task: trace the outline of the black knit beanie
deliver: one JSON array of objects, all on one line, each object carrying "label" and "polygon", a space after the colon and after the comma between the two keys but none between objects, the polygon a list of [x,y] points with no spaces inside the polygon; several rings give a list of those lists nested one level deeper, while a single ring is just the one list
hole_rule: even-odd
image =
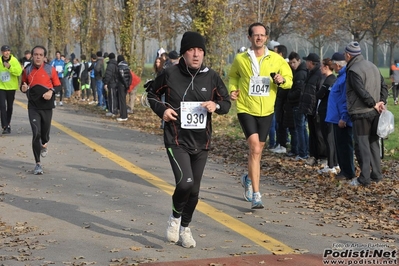
[{"label": "black knit beanie", "polygon": [[111,53],[108,55],[109,59],[115,59],[115,54],[113,53]]},{"label": "black knit beanie", "polygon": [[204,57],[206,53],[205,42],[205,41],[204,37],[200,34],[196,32],[185,32],[182,38],[181,43],[180,51],[180,55],[182,55],[188,50],[195,47],[200,48],[202,48],[204,52]]},{"label": "black knit beanie", "polygon": [[120,63],[120,62],[125,60],[123,55],[118,55],[117,58],[117,62]]}]

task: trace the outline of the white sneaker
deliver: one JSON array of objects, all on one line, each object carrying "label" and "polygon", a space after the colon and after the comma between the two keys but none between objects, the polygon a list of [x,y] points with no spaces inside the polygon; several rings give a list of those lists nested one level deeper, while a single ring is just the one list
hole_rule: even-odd
[{"label": "white sneaker", "polygon": [[61,100],[59,103],[60,106],[63,106],[63,102]]},{"label": "white sneaker", "polygon": [[181,217],[179,218],[174,218],[173,215],[171,215],[168,221],[168,226],[166,232],[166,237],[169,242],[178,242],[179,238],[179,230],[181,221]]},{"label": "white sneaker", "polygon": [[334,167],[338,173],[341,171],[341,170],[339,165],[335,166]]},{"label": "white sneaker", "polygon": [[350,182],[349,184],[352,186],[360,186],[361,185],[360,182],[359,182],[357,177],[355,178],[353,178]]},{"label": "white sneaker", "polygon": [[272,152],[276,152],[274,151],[280,149],[280,144],[279,144],[274,148],[269,150]]},{"label": "white sneaker", "polygon": [[110,112],[107,112],[106,115],[108,117],[110,117],[114,115]]},{"label": "white sneaker", "polygon": [[54,102],[54,106],[57,106],[57,102],[55,100]]},{"label": "white sneaker", "polygon": [[279,147],[273,150],[274,153],[283,154],[285,154],[287,152],[285,147],[279,145]]},{"label": "white sneaker", "polygon": [[193,239],[191,231],[189,227],[180,227],[180,236],[182,240],[182,246],[186,248],[192,248],[196,247],[196,241]]},{"label": "white sneaker", "polygon": [[116,120],[119,122],[124,122],[128,120],[128,118],[117,118]]},{"label": "white sneaker", "polygon": [[326,173],[330,174],[330,173],[334,174],[338,174],[338,173],[335,167],[331,168],[330,168],[327,166],[326,166],[322,169],[318,170],[318,173],[321,174]]},{"label": "white sneaker", "polygon": [[309,157],[306,161],[305,164],[312,166],[316,165],[317,164],[317,160],[313,157]]},{"label": "white sneaker", "polygon": [[324,167],[328,167],[327,163],[328,165],[328,163],[326,159],[321,159],[323,160],[319,160],[319,162],[320,166]]}]

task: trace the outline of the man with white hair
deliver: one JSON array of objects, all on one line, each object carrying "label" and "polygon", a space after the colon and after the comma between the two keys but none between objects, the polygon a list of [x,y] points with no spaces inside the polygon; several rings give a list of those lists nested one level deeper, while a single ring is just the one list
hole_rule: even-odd
[{"label": "man with white hair", "polygon": [[338,74],[337,79],[331,88],[328,100],[326,117],[325,121],[332,124],[333,126],[335,145],[338,162],[340,169],[340,173],[334,177],[337,179],[345,179],[350,180],[355,177],[354,156],[352,122],[348,113],[346,99],[346,63],[344,54],[336,52],[332,56],[332,60],[335,72]]}]

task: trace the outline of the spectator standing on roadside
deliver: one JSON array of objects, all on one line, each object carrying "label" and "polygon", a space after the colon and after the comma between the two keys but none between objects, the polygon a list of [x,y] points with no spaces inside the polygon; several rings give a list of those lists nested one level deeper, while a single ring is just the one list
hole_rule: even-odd
[{"label": "spectator standing on roadside", "polygon": [[71,74],[72,78],[72,82],[74,93],[73,91],[73,96],[75,100],[79,100],[81,97],[80,75],[80,71],[81,65],[78,58],[75,57],[73,60],[72,70]]},{"label": "spectator standing on roadside", "polygon": [[309,142],[309,152],[310,158],[306,159],[306,164],[313,166],[320,162],[320,160],[326,158],[325,151],[325,147],[323,139],[321,133],[318,121],[316,119],[316,111],[317,103],[316,94],[321,86],[323,78],[320,68],[320,59],[318,55],[310,52],[308,56],[303,58],[306,62],[306,66],[308,70],[308,75],[304,85],[304,89],[300,99],[299,107],[301,112],[305,115],[308,123],[309,135],[308,144]]},{"label": "spectator standing on roadside", "polygon": [[293,80],[293,84],[292,88],[288,92],[287,98],[292,108],[293,113],[294,125],[296,133],[297,139],[297,150],[298,154],[295,158],[295,160],[300,160],[305,161],[308,157],[308,136],[307,125],[305,116],[299,107],[300,101],[301,96],[303,92],[308,73],[305,62],[301,61],[299,54],[295,52],[291,52],[288,58],[289,62],[294,74]]},{"label": "spectator standing on roadside", "polygon": [[28,101],[28,113],[33,135],[32,142],[32,148],[36,165],[33,174],[43,174],[43,170],[41,165],[40,156],[46,157],[48,152],[48,143],[50,139],[50,131],[55,97],[54,88],[61,85],[56,69],[50,65],[44,62],[47,52],[44,46],[35,46],[32,50],[33,62],[23,70],[20,90],[27,95]]},{"label": "spectator standing on roadside", "polygon": [[90,79],[90,86],[93,97],[93,99],[88,103],[91,104],[96,104],[97,102],[97,92],[95,74],[94,67],[96,66],[97,62],[97,55],[95,54],[91,54],[91,62],[89,62],[89,68],[88,68]]},{"label": "spectator standing on roadside", "polygon": [[[157,115],[165,121],[164,134],[164,140],[171,166],[174,174],[176,186],[172,198],[172,214],[169,219],[166,235],[169,242],[178,242],[180,237],[184,248],[196,247],[196,242],[193,238],[189,225],[198,202],[202,176],[204,171],[210,147],[212,130],[211,118],[213,113],[222,114],[228,113],[231,105],[227,89],[222,80],[216,72],[202,64],[206,53],[205,40],[198,32],[185,32],[182,38],[180,52],[182,57],[176,67],[170,67],[164,70],[155,80],[148,90],[148,99],[152,109]],[[165,102],[161,102],[161,95],[165,94]]]},{"label": "spectator standing on roadside", "polygon": [[154,73],[153,74],[155,78],[162,73],[163,69],[164,63],[163,59],[160,57],[159,57],[155,59],[153,66]]},{"label": "spectator standing on roadside", "polygon": [[71,97],[73,89],[72,80],[72,70],[73,64],[70,58],[65,58],[65,64],[63,74],[64,77],[63,80],[65,91],[65,98],[68,99]]},{"label": "spectator standing on roadside", "polygon": [[[249,26],[248,33],[248,40],[252,43],[247,52],[237,54],[230,69],[229,78],[229,86],[230,96],[232,100],[237,100],[237,116],[245,136],[249,148],[248,165],[248,174],[242,176],[241,183],[244,188],[244,196],[245,200],[252,202],[251,209],[258,209],[264,208],[261,198],[260,187],[260,164],[262,152],[271,126],[278,85],[283,89],[290,89],[292,85],[292,71],[285,59],[274,52],[268,50],[265,44],[268,37],[268,29],[262,23],[254,23]],[[275,73],[273,77],[271,73]]]},{"label": "spectator standing on roadside", "polygon": [[13,106],[15,98],[15,93],[19,86],[19,77],[22,72],[22,68],[20,63],[18,59],[11,54],[11,48],[7,45],[3,45],[1,48],[2,57],[0,59],[0,112],[1,120],[2,134],[11,134],[11,122],[13,111]]},{"label": "spectator standing on roadside", "polygon": [[348,112],[353,123],[353,129],[355,145],[355,152],[360,168],[360,176],[352,180],[351,185],[356,186],[360,185],[366,186],[373,182],[378,182],[382,179],[380,151],[379,144],[379,138],[377,134],[377,128],[380,114],[385,108],[388,92],[387,86],[378,68],[372,62],[365,60],[361,54],[361,48],[358,42],[355,41],[348,44],[345,49],[345,59],[347,62],[346,75],[346,95]]},{"label": "spectator standing on roadside", "polygon": [[126,93],[132,81],[132,78],[128,64],[125,60],[123,55],[118,55],[117,59],[119,75],[117,78],[117,95],[119,106],[119,111],[120,117],[116,119],[119,122],[123,122],[128,120],[127,110],[126,99]]},{"label": "spectator standing on roadside", "polygon": [[[279,87],[277,93],[275,104],[275,111],[274,115],[276,124],[277,142],[277,146],[275,149],[271,149],[272,152],[280,154],[286,154],[290,156],[295,156],[298,154],[297,147],[297,138],[293,118],[293,114],[292,107],[289,102],[287,98],[288,94],[290,90],[283,89]],[[287,50],[286,46],[282,45],[278,45],[274,47],[276,52],[285,59],[287,56]],[[290,141],[291,150],[287,154],[287,143],[288,135],[287,131],[289,131],[291,136]]]},{"label": "spectator standing on roadside", "polygon": [[105,108],[106,104],[105,103],[103,92],[103,78],[105,74],[104,67],[104,58],[102,57],[102,53],[103,52],[99,51],[96,54],[97,58],[95,67],[94,68],[94,73],[96,84],[97,94],[97,98],[98,102],[97,105],[99,107]]},{"label": "spectator standing on roadside", "polygon": [[80,70],[79,74],[81,91],[81,97],[80,101],[89,101],[90,95],[90,90],[91,92],[90,85],[90,77],[88,69],[89,67],[88,63],[86,60],[86,55],[81,55]]},{"label": "spectator standing on roadside", "polygon": [[353,138],[352,122],[348,113],[346,99],[346,63],[344,53],[334,53],[331,58],[334,66],[334,70],[338,75],[337,79],[331,88],[327,106],[327,112],[325,121],[333,125],[335,147],[337,156],[338,163],[340,170],[339,174],[334,177],[337,179],[345,179],[350,180],[355,177],[354,155]]},{"label": "spectator standing on roadside", "polygon": [[24,58],[23,56],[20,60],[20,63],[22,67],[23,68],[24,68],[29,64],[31,63],[31,52],[30,50],[26,50],[24,53]]},{"label": "spectator standing on roadside", "polygon": [[323,58],[320,68],[324,78],[323,84],[319,90],[316,94],[317,101],[316,114],[316,119],[319,123],[320,128],[321,132],[324,142],[326,148],[327,162],[324,168],[319,171],[323,172],[337,174],[336,168],[338,165],[334,139],[333,126],[331,123],[325,121],[327,112],[327,106],[331,88],[335,81],[336,81],[336,77],[333,73],[334,68],[332,60],[329,58]]},{"label": "spectator standing on roadside", "polygon": [[107,97],[108,111],[105,116],[116,116],[118,112],[117,86],[117,82],[119,75],[118,65],[114,53],[110,53],[109,55],[109,59],[106,70],[105,75],[103,80],[104,84],[104,88],[106,89],[107,93]]},{"label": "spectator standing on roadside", "polygon": [[393,92],[394,105],[398,105],[399,89],[399,60],[397,59],[396,59],[390,69],[390,77],[392,84],[392,94]]},{"label": "spectator standing on roadside", "polygon": [[[59,105],[62,106],[63,106],[63,85],[62,87],[63,81],[63,75],[65,64],[64,60],[61,59],[61,53],[60,51],[56,51],[56,58],[53,60],[52,60],[50,64],[55,68],[58,74],[59,79],[61,83],[61,85],[55,88],[54,87],[56,94],[59,94]],[[55,100],[55,105],[57,105]]]}]

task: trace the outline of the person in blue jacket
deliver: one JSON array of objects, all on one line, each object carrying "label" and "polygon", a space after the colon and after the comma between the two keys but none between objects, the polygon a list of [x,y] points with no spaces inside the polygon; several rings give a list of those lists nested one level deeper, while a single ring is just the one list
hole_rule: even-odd
[{"label": "person in blue jacket", "polygon": [[337,79],[331,88],[327,105],[327,112],[325,122],[333,124],[333,128],[336,152],[339,166],[340,168],[340,173],[334,178],[339,179],[345,179],[350,180],[355,177],[354,156],[354,149],[353,138],[352,123],[347,109],[346,96],[346,65],[347,63],[343,54],[339,53],[334,53],[331,58],[334,66],[334,70],[338,75]]}]

